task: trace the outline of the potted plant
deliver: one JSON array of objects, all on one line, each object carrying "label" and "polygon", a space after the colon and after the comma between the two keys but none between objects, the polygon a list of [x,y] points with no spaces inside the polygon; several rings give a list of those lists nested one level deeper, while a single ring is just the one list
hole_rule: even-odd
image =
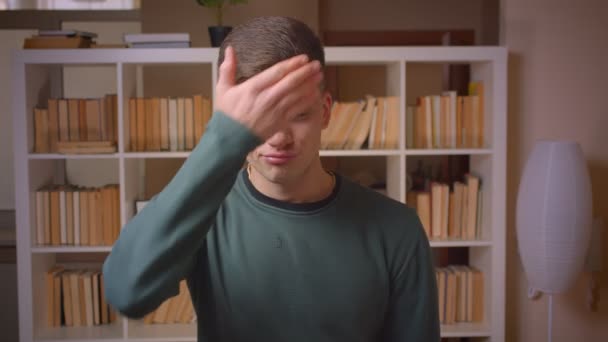
[{"label": "potted plant", "polygon": [[198,4],[204,7],[210,8],[215,10],[216,18],[216,26],[209,26],[208,29],[212,47],[219,47],[224,39],[232,29],[232,26],[223,26],[223,15],[225,10],[227,6],[231,5],[242,4],[247,3],[247,0],[195,0]]}]

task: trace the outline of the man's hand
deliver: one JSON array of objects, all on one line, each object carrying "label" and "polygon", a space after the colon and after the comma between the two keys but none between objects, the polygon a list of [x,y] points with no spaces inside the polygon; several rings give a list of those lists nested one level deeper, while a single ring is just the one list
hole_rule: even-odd
[{"label": "man's hand", "polygon": [[216,87],[216,108],[247,127],[255,134],[263,140],[268,139],[285,125],[290,118],[306,110],[313,104],[319,93],[319,84],[322,78],[320,63],[316,61],[309,62],[306,55],[299,55],[279,62],[242,83],[237,85],[235,80],[236,68],[236,57],[232,47],[226,47],[224,60],[220,67],[218,83]]}]

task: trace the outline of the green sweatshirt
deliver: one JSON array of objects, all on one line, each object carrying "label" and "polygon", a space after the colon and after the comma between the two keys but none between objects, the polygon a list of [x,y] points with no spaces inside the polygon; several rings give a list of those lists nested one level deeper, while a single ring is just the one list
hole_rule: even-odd
[{"label": "green sweatshirt", "polygon": [[321,202],[301,204],[285,203],[267,197],[255,189],[242,169],[247,153],[262,142],[243,126],[220,112],[215,112],[201,140],[169,184],[126,224],[103,266],[105,294],[110,305],[127,317],[140,318],[157,308],[164,300],[178,294],[180,280],[186,278],[197,316],[198,340],[207,342],[278,341],[351,342],[362,341],[440,341],[436,281],[429,244],[415,211],[400,203],[337,175],[337,183],[332,194]]}]

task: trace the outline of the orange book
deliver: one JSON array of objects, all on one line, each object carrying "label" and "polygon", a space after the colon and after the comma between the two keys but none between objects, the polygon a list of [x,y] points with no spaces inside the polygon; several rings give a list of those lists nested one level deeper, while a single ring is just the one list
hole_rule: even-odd
[{"label": "orange book", "polygon": [[199,95],[194,95],[193,99],[194,113],[194,140],[195,138],[194,146],[198,143],[202,136],[205,126],[204,120],[203,99],[202,95],[198,94]]},{"label": "orange book", "polygon": [[160,149],[163,151],[167,151],[170,149],[169,142],[169,99],[165,97],[160,98]]},{"label": "orange book", "polygon": [[56,266],[46,272],[46,285],[47,307],[47,323],[49,327],[55,327],[60,325],[60,313],[61,315],[60,307],[61,303],[59,302],[60,296],[60,288],[56,287],[56,280],[55,282],[56,275],[60,274],[63,270],[64,267]]},{"label": "orange book", "polygon": [[80,245],[86,246],[90,246],[89,232],[90,228],[89,219],[89,198],[90,190],[86,188],[80,190],[79,194],[80,226]]},{"label": "orange book", "polygon": [[136,134],[137,139],[136,141],[137,151],[146,151],[146,132],[147,128],[146,117],[146,113],[145,98],[136,98],[137,124],[137,136]]},{"label": "orange book", "polygon": [[48,110],[46,109],[34,108],[34,128],[35,132],[34,153],[49,153],[49,119]]},{"label": "orange book", "polygon": [[49,152],[57,152],[57,143],[59,140],[59,122],[58,103],[57,99],[48,99],[48,124],[49,146]]},{"label": "orange book", "polygon": [[87,204],[88,212],[88,228],[89,246],[96,246],[100,245],[100,241],[96,238],[98,237],[97,231],[98,229],[97,225],[98,209],[95,195],[97,190],[93,189],[89,191],[87,198],[88,202]]},{"label": "orange book", "polygon": [[80,112],[79,99],[68,99],[68,110],[69,132],[69,141],[81,141],[80,134],[80,115],[79,110]]},{"label": "orange book", "polygon": [[62,285],[63,309],[65,321],[65,326],[73,326],[72,308],[71,289],[71,285],[70,276],[69,272],[66,271],[62,273],[61,280]]},{"label": "orange book", "polygon": [[73,211],[74,207],[73,202],[73,189],[69,187],[65,189],[65,198],[66,202],[65,204],[66,228],[67,232],[66,236],[68,245],[74,245],[74,215]]},{"label": "orange book", "polygon": [[69,130],[70,130],[69,123],[68,100],[64,99],[58,99],[58,107],[59,137],[59,141],[70,141],[70,137]]},{"label": "orange book", "polygon": [[103,273],[101,271],[98,275],[98,278],[100,295],[99,299],[100,303],[100,316],[101,324],[109,324],[108,305],[105,299],[105,294],[103,277]]},{"label": "orange book", "polygon": [[476,96],[477,100],[475,115],[476,115],[475,120],[477,124],[476,137],[475,143],[476,147],[480,148],[484,147],[484,116],[485,112],[484,93],[484,87],[483,82],[479,81],[469,83],[469,95]]},{"label": "orange book", "polygon": [[82,320],[81,307],[81,297],[82,297],[80,288],[79,275],[79,271],[71,271],[70,274],[71,301],[72,303],[72,314],[73,326],[83,326],[84,324]]},{"label": "orange book", "polygon": [[153,107],[152,98],[145,98],[144,101],[145,130],[145,138],[144,151],[154,151],[154,121],[155,117]]},{"label": "orange book", "polygon": [[129,151],[133,152],[138,150],[137,147],[138,134],[137,117],[137,100],[134,98],[130,98],[129,101],[128,123],[129,125],[129,137],[128,141]]},{"label": "orange book", "polygon": [[113,230],[113,241],[117,240],[120,233],[121,225],[121,215],[120,196],[120,192],[119,185],[115,185],[112,190],[113,199],[112,201],[114,209],[113,210],[114,221]]},{"label": "orange book", "polygon": [[184,148],[189,151],[194,148],[194,105],[191,97],[185,97],[184,100]]},{"label": "orange book", "polygon": [[483,273],[479,270],[475,268],[472,268],[472,282],[473,290],[472,290],[474,298],[472,308],[472,322],[479,323],[483,321],[484,311],[483,312],[484,302],[484,286]]},{"label": "orange book", "polygon": [[113,131],[112,136],[115,142],[116,141],[118,140],[118,99],[116,94],[112,94],[111,97],[112,117],[113,127]]},{"label": "orange book", "polygon": [[79,99],[78,101],[79,113],[79,118],[78,122],[79,126],[79,140],[82,141],[88,141],[87,130],[87,124],[86,103],[86,99]]},{"label": "orange book", "polygon": [[87,141],[100,141],[102,137],[101,134],[100,108],[100,104],[98,99],[87,99],[85,103],[86,107],[86,117],[87,137]]},{"label": "orange book", "polygon": [[59,189],[55,187],[50,190],[50,217],[51,245],[60,245],[61,240],[60,235],[60,208]]},{"label": "orange book", "polygon": [[110,247],[113,243],[113,230],[112,205],[111,201],[112,197],[111,193],[111,189],[108,184],[100,189],[100,195],[101,203],[100,203],[103,208],[102,223],[102,244]]},{"label": "orange book", "polygon": [[113,142],[117,141],[116,136],[117,125],[116,123],[115,102],[117,98],[116,95],[108,94],[103,99],[104,103],[106,126],[106,140],[113,141]]},{"label": "orange book", "polygon": [[152,115],[148,117],[152,118],[151,147],[152,148],[148,150],[157,151],[161,151],[161,117],[160,98],[155,97],[150,99]]}]

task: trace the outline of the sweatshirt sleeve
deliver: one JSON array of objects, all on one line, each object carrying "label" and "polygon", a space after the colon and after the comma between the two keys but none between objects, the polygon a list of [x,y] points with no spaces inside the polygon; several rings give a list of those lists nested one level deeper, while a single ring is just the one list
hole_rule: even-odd
[{"label": "sweatshirt sleeve", "polygon": [[406,229],[413,233],[401,245],[397,252],[396,260],[398,260],[396,274],[391,281],[391,292],[388,311],[384,328],[384,342],[440,342],[440,329],[438,309],[438,297],[436,279],[430,245],[417,215],[409,215],[407,222],[411,225]]},{"label": "sweatshirt sleeve", "polygon": [[185,278],[194,263],[195,256],[214,221],[216,213],[232,187],[249,151],[261,143],[260,139],[242,125],[221,112],[215,112],[198,144],[172,179],[146,206],[123,227],[119,237],[103,265],[104,287],[107,302],[122,314],[130,318],[140,318],[157,308],[164,300],[179,293],[179,281]]}]

